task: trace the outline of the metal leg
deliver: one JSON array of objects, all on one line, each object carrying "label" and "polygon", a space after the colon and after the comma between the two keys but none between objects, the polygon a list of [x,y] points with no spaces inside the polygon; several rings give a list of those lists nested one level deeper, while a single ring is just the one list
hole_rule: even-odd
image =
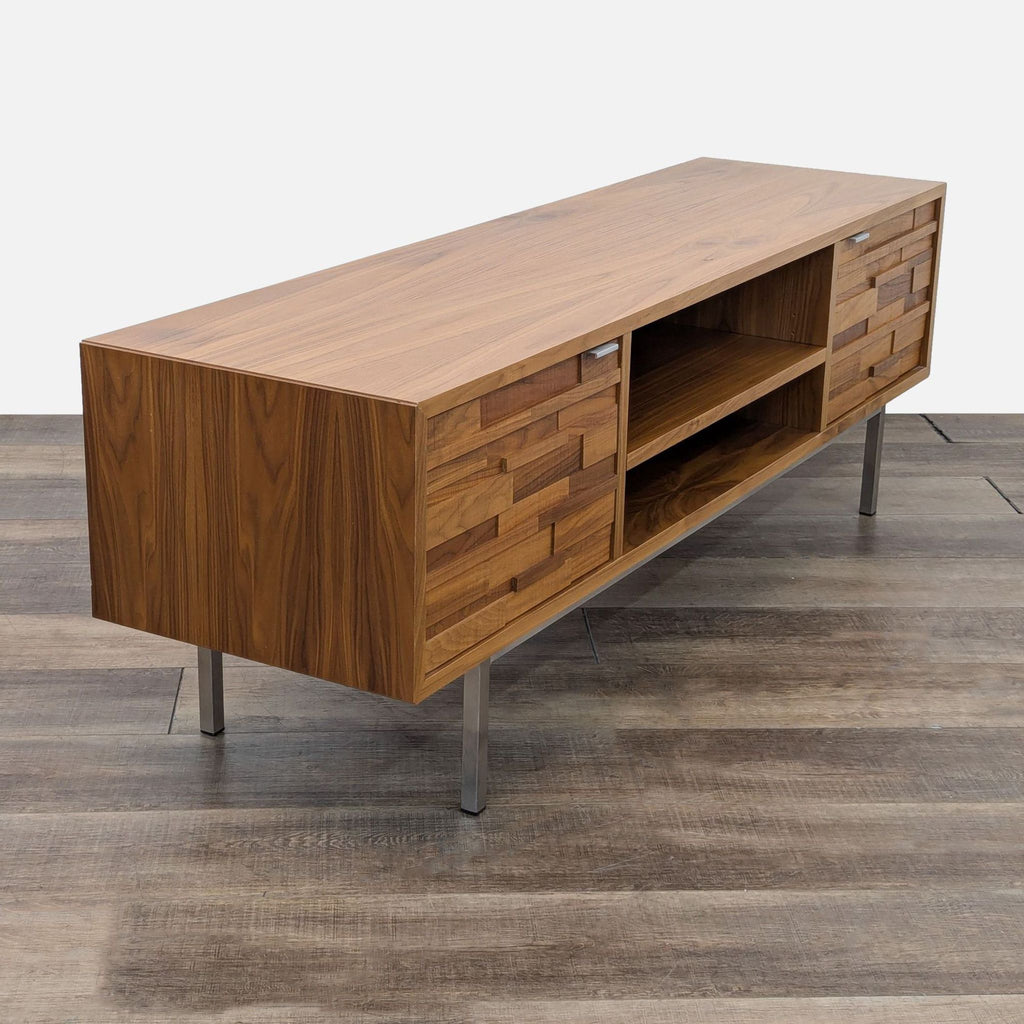
[{"label": "metal leg", "polygon": [[223,682],[222,652],[198,646],[199,695],[200,701],[200,724],[201,732],[207,735],[216,735],[224,730]]},{"label": "metal leg", "polygon": [[463,675],[464,696],[463,747],[463,764],[461,805],[462,811],[478,815],[486,806],[488,737],[488,707],[490,658]]},{"label": "metal leg", "polygon": [[885,406],[867,420],[867,431],[865,445],[860,505],[859,512],[864,515],[876,515],[885,413]]}]

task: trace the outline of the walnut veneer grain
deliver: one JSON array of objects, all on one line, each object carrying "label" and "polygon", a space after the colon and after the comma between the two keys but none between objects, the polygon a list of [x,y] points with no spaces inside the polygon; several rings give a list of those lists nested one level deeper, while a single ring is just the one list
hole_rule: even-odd
[{"label": "walnut veneer grain", "polygon": [[284,667],[409,700],[421,646],[415,624],[422,613],[416,574],[422,570],[416,544],[416,409],[326,390],[86,344],[82,346],[87,476],[94,616],[124,625]]},{"label": "walnut veneer grain", "polygon": [[429,413],[493,389],[557,358],[564,346],[583,348],[822,249],[893,211],[902,212],[942,193],[941,183],[702,158],[614,185],[92,339],[97,343],[356,393],[427,405]]},{"label": "walnut veneer grain", "polygon": [[926,376],[944,187],[941,183],[701,159],[546,206],[83,342],[82,355],[94,615],[140,629],[416,703],[800,460]]}]

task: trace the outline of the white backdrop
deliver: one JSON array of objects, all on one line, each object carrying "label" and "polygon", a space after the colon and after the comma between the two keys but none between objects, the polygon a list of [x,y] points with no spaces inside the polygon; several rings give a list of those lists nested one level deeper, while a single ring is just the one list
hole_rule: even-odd
[{"label": "white backdrop", "polygon": [[1020,318],[1012,313],[1021,275],[1019,39],[990,4],[975,2],[950,18],[948,5],[873,3],[847,4],[515,3],[232,4],[36,3],[8,6],[0,39],[3,116],[0,412],[79,412],[77,340],[703,155],[948,180],[949,188],[932,377],[891,407],[903,411],[1023,411]]}]

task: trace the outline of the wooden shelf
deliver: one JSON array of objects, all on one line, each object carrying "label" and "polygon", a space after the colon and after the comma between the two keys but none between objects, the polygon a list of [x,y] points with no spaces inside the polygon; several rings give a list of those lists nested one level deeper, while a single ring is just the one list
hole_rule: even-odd
[{"label": "wooden shelf", "polygon": [[636,466],[824,362],[825,348],[773,339],[661,322],[636,332],[633,343],[635,354],[641,345],[656,345],[673,352],[672,358],[647,370],[631,382],[628,414],[627,469]]},{"label": "wooden shelf", "polygon": [[723,508],[777,472],[781,462],[817,436],[814,432],[732,416],[652,459],[627,474],[626,484],[624,541],[627,550],[637,547],[658,534],[687,520],[697,521]]}]

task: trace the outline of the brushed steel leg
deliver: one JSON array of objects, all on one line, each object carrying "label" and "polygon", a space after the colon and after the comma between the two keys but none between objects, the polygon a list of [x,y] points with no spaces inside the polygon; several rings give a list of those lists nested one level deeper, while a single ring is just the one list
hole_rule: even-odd
[{"label": "brushed steel leg", "polygon": [[462,811],[478,815],[486,806],[488,738],[488,710],[490,658],[463,675],[463,762],[461,804]]},{"label": "brushed steel leg", "polygon": [[885,406],[867,420],[867,431],[865,444],[861,494],[859,511],[862,515],[876,515],[885,415]]},{"label": "brushed steel leg", "polygon": [[222,652],[198,646],[199,695],[200,701],[200,724],[201,732],[207,735],[216,735],[224,730],[223,680],[223,657]]}]

